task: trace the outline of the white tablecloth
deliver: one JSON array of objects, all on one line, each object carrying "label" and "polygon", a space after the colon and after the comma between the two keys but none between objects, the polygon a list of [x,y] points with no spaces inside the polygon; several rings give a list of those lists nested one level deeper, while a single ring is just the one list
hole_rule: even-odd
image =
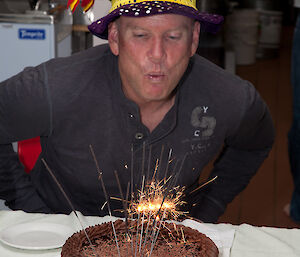
[{"label": "white tablecloth", "polygon": [[[220,257],[228,256],[233,257],[296,257],[300,256],[300,229],[284,229],[265,227],[256,227],[245,224],[239,226],[235,226],[228,224],[202,224],[189,220],[182,222],[188,226],[195,228],[205,233],[216,243],[219,248],[221,253]],[[19,211],[0,211],[0,231],[12,225],[19,223],[31,222],[38,223],[42,222],[63,224],[72,228],[76,231],[81,229],[79,222],[75,219],[74,215],[56,215],[34,214],[30,214]],[[0,241],[0,257],[59,257],[61,249],[43,250],[23,250],[8,246]],[[109,217],[86,217],[80,216],[84,226],[98,224],[109,220]]]}]

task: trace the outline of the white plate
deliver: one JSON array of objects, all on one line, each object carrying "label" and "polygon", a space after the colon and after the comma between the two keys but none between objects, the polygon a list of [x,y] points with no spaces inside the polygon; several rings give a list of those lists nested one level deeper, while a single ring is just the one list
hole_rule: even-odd
[{"label": "white plate", "polygon": [[12,226],[0,231],[0,241],[7,245],[17,248],[24,249],[36,250],[53,249],[57,248],[62,247],[68,237],[74,233],[74,230],[67,226],[55,223],[23,223]]}]

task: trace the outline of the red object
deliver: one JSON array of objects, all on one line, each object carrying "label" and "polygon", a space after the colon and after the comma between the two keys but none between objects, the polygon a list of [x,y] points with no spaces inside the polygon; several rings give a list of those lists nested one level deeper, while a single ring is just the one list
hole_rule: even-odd
[{"label": "red object", "polygon": [[85,13],[86,12],[94,5],[94,0],[82,0],[81,5]]},{"label": "red object", "polygon": [[80,1],[81,0],[68,0],[67,7],[70,7],[71,11],[74,12]]},{"label": "red object", "polygon": [[[83,7],[84,12],[86,12],[93,6],[94,2],[94,0],[82,0],[81,3],[82,9]],[[76,9],[80,1],[81,0],[68,0],[67,7],[71,9],[71,10],[73,13]]]},{"label": "red object", "polygon": [[21,141],[18,142],[18,153],[20,161],[21,161],[25,168],[25,171],[28,173],[32,170],[41,152],[40,138],[38,137],[34,138]]}]

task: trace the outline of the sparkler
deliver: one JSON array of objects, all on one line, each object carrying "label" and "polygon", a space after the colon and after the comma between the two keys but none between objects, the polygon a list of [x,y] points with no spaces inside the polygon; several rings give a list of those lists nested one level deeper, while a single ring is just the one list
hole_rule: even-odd
[{"label": "sparkler", "polygon": [[197,191],[208,184],[212,182],[218,178],[218,176],[215,176],[215,177],[206,182],[199,186],[197,188],[190,192],[190,194],[191,194]]},{"label": "sparkler", "polygon": [[[99,177],[102,187],[106,200],[109,213],[110,217],[112,217],[111,210],[109,202],[109,199],[104,182],[102,177],[102,173],[98,164],[98,162],[95,155],[92,145],[90,145],[90,150],[92,155],[95,162],[96,167],[99,175]],[[121,256],[120,253],[118,242],[118,241],[115,229],[113,222],[111,222],[116,244],[119,257]]]},{"label": "sparkler", "polygon": [[[135,253],[135,257],[136,257],[137,252],[138,238],[139,233],[138,232],[139,225],[140,219],[140,211],[138,214],[138,221],[137,226],[136,230],[137,228],[136,236],[136,240]],[[140,196],[140,201],[141,201],[144,195],[143,194],[144,184],[145,176],[143,176],[142,183],[142,188],[141,192],[142,192]]]},{"label": "sparkler", "polygon": [[149,181],[150,172],[150,168],[151,160],[150,162],[151,159],[152,145],[150,145],[149,150],[148,161],[148,165],[147,172],[146,181]]},{"label": "sparkler", "polygon": [[75,215],[81,227],[84,232],[87,239],[90,245],[92,250],[96,253],[96,257],[99,257],[87,233],[78,215],[77,214],[75,209],[70,199],[65,192],[63,188],[56,178],[54,174],[44,159],[42,158],[41,160],[45,166],[47,170],[53,179],[54,181],[57,185],[67,201],[72,210],[72,211]]},{"label": "sparkler", "polygon": [[158,166],[157,172],[157,176],[159,176],[160,170],[162,165],[159,163],[162,162],[163,158],[164,146],[163,144],[162,147],[160,157],[158,160],[159,165]]},{"label": "sparkler", "polygon": [[134,164],[133,166],[134,161],[133,146],[132,144],[131,147],[131,177],[130,175],[131,179],[131,197],[133,197],[134,185],[133,174]]},{"label": "sparkler", "polygon": [[166,179],[168,175],[169,163],[170,165],[171,161],[172,149],[170,149],[167,162],[167,166],[166,166],[164,178]]},{"label": "sparkler", "polygon": [[[127,185],[126,200],[124,199],[120,181],[119,178],[118,173],[119,172],[115,171],[115,174],[117,181],[119,189],[122,202],[125,215],[125,235],[126,239],[131,238],[132,238],[131,232],[129,238],[128,221],[128,214],[127,207],[128,197],[130,185],[129,181]],[[133,243],[131,239],[131,250],[133,256]]]}]

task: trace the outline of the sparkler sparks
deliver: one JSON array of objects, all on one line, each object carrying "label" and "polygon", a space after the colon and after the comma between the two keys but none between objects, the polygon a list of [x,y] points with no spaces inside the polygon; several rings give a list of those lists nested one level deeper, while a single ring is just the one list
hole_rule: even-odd
[{"label": "sparkler sparks", "polygon": [[184,193],[185,187],[179,187],[179,186],[172,188],[169,190],[166,183],[162,180],[160,181],[153,181],[146,185],[144,191],[140,191],[136,201],[134,200],[131,201],[129,207],[129,213],[133,214],[143,214],[147,218],[160,218],[157,214],[158,212],[165,213],[165,217],[163,218],[175,220],[180,216],[185,212],[179,211],[179,207],[183,205],[185,202],[181,200]]}]

